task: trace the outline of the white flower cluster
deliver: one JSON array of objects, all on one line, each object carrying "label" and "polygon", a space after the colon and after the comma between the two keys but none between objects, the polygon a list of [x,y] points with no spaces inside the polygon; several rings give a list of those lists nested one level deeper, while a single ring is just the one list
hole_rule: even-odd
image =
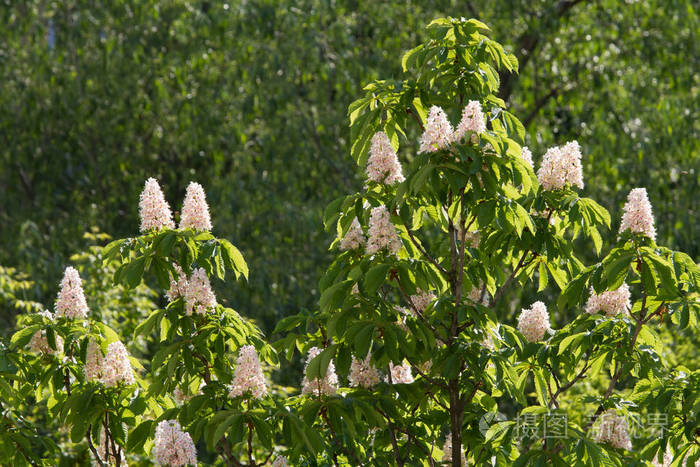
[{"label": "white flower cluster", "polygon": [[541,340],[550,328],[549,317],[546,306],[543,302],[537,301],[532,305],[530,309],[524,309],[522,310],[518,320],[518,329],[523,335],[528,342],[536,342]]},{"label": "white flower cluster", "polygon": [[369,222],[368,237],[366,248],[367,255],[376,253],[382,249],[387,249],[391,254],[395,254],[401,249],[402,243],[393,224],[390,219],[390,214],[385,206],[381,205],[372,209]]},{"label": "white flower cluster", "polygon": [[635,188],[628,193],[627,201],[623,208],[624,211],[619,231],[620,234],[629,229],[632,233],[641,233],[656,241],[656,233],[651,205],[645,188]]},{"label": "white flower cluster", "polygon": [[304,377],[302,383],[302,394],[331,395],[337,393],[338,380],[333,361],[329,363],[325,377],[322,379],[317,378],[309,381],[307,377],[308,364],[318,355],[321,353],[321,349],[313,346],[309,351],[304,372]]},{"label": "white flower cluster", "polygon": [[553,147],[547,150],[537,173],[538,181],[545,190],[556,190],[564,188],[567,184],[581,188],[585,187],[584,186],[581,159],[581,153],[579,144],[575,140],[567,143],[562,147]]},{"label": "white flower cluster", "polygon": [[376,182],[391,185],[402,182],[404,179],[401,166],[396,153],[393,148],[388,137],[385,133],[380,131],[372,137],[370,149],[370,154],[367,163],[366,172],[369,179]]},{"label": "white flower cluster", "polygon": [[391,376],[391,382],[394,384],[409,384],[414,382],[414,380],[409,362],[405,362],[400,365],[395,365],[390,361],[389,368]]},{"label": "white flower cluster", "polygon": [[599,443],[606,442],[616,448],[630,450],[632,446],[629,434],[629,430],[627,421],[625,417],[617,415],[614,409],[610,409],[600,415],[600,422],[594,437],[595,441]]},{"label": "white flower cluster", "polygon": [[585,312],[592,314],[602,311],[610,318],[631,308],[629,287],[625,283],[617,289],[613,291],[604,291],[600,295],[596,294],[591,286],[590,295],[586,305]]},{"label": "white flower cluster", "polygon": [[[56,350],[52,349],[48,341],[45,330],[40,330],[34,333],[28,345],[31,351],[36,353],[53,354],[59,353],[63,351],[63,341],[61,337],[55,334],[55,340]],[[49,310],[39,311],[39,314],[49,319],[49,320],[54,321],[54,316]]]},{"label": "white flower cluster", "polygon": [[380,379],[379,373],[375,366],[371,362],[371,353],[368,353],[364,359],[358,360],[353,356],[348,376],[349,382],[351,387],[362,387],[368,389],[379,383]]},{"label": "white flower cluster", "polygon": [[345,235],[341,240],[340,245],[340,250],[352,250],[360,248],[365,242],[365,238],[361,227],[357,218],[355,217],[352,222],[348,230]]},{"label": "white flower cluster", "polygon": [[234,397],[242,396],[248,392],[256,399],[260,399],[267,394],[267,388],[265,380],[258,355],[255,349],[252,345],[246,345],[241,347],[234,374],[233,381],[230,387],[229,396]]}]

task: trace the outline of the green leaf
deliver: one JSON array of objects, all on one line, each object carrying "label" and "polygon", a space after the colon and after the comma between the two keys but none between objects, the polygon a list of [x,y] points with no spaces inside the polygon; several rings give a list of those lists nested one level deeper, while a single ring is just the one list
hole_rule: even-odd
[{"label": "green leaf", "polygon": [[390,268],[390,264],[381,264],[376,266],[375,266],[368,271],[366,275],[363,283],[365,292],[369,295],[374,295],[382,284],[385,282],[386,274]]},{"label": "green leaf", "polygon": [[319,303],[321,311],[331,311],[340,305],[352,286],[353,282],[352,280],[345,280],[345,281],[334,284],[323,291]]},{"label": "green leaf", "polygon": [[337,345],[334,344],[325,349],[310,361],[307,367],[307,379],[311,381],[325,377],[329,365],[335,353],[336,347]]},{"label": "green leaf", "polygon": [[150,435],[151,430],[154,423],[153,421],[147,420],[138,425],[135,429],[131,431],[127,439],[127,451],[132,452],[142,452],[143,446]]},{"label": "green leaf", "polygon": [[561,355],[566,349],[568,347],[575,341],[579,340],[587,333],[583,332],[565,337],[559,344],[559,349],[557,355]]},{"label": "green leaf", "polygon": [[540,262],[538,268],[538,276],[539,274],[538,283],[538,292],[540,292],[546,288],[548,281],[548,275],[546,266],[544,262]]},{"label": "green leaf", "polygon": [[230,269],[233,270],[237,278],[242,274],[247,280],[249,275],[249,269],[240,251],[230,242],[224,239],[219,239],[219,244],[221,245],[222,249],[221,249],[225,265]]}]

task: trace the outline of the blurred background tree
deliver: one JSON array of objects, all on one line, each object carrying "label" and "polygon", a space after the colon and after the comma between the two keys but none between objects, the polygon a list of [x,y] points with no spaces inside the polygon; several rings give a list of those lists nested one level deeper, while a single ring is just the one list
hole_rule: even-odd
[{"label": "blurred background tree", "polygon": [[[502,75],[502,96],[526,125],[528,142],[537,163],[547,147],[577,138],[583,147],[586,183],[602,191],[587,193],[617,215],[631,187],[647,186],[655,210],[660,242],[700,258],[698,211],[700,175],[700,18],[693,0],[523,0],[505,1],[363,2],[347,0],[154,1],[0,0],[0,193],[0,264],[25,272],[35,285],[21,296],[50,304],[68,257],[89,245],[82,236],[94,227],[115,237],[138,233],[138,195],[147,176],[158,177],[172,206],[179,210],[187,183],[194,179],[206,187],[217,234],[238,244],[250,265],[251,278],[243,296],[220,289],[221,300],[254,316],[268,332],[279,318],[317,304],[317,281],[330,261],[327,249],[332,238],[322,230],[322,211],[328,202],[363,185],[363,172],[349,158],[346,106],[360,93],[361,85],[380,76],[400,77],[397,56],[423,39],[423,26],[436,16],[472,16],[492,26],[494,37],[519,56],[520,75]],[[403,146],[401,157],[411,158],[413,137]],[[2,309],[3,320],[12,320],[13,308]]]}]

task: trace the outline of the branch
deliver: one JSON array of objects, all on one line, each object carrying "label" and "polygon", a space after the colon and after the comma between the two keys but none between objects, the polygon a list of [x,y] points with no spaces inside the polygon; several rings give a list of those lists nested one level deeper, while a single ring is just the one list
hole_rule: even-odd
[{"label": "branch", "polygon": [[[560,0],[554,8],[548,9],[548,16],[538,21],[539,24],[544,24],[545,26],[539,30],[532,30],[529,28],[524,32],[520,36],[517,40],[514,49],[519,64],[519,68],[518,72],[521,74],[534,54],[541,41],[542,37],[552,29],[552,24],[554,24],[571,10],[574,6],[583,0]],[[503,100],[508,101],[518,79],[518,75],[512,74],[506,70],[500,70],[499,75],[501,86],[499,95]]]},{"label": "branch", "polygon": [[[550,99],[557,96],[560,92],[562,90],[562,86],[557,86],[552,89],[546,94],[535,101],[534,107],[530,112],[523,120],[522,122],[525,128],[528,128],[531,122],[532,122],[539,112]],[[573,86],[566,89],[564,89],[562,93],[565,93],[573,89]]]},{"label": "branch", "polygon": [[441,272],[446,275],[448,275],[448,271],[441,266],[434,258],[427,253],[427,252],[417,240],[411,230],[405,222],[403,227],[405,227],[410,238],[412,242],[421,252],[426,259],[432,264]]},{"label": "branch", "polygon": [[407,108],[406,111],[407,114],[411,115],[421,128],[421,131],[424,131],[424,127],[423,124],[413,110],[409,108]]},{"label": "branch", "polygon": [[[588,363],[590,356],[590,354],[586,356],[583,367],[581,370],[570,382],[563,386],[558,387],[557,391],[552,395],[550,390],[551,401],[547,406],[551,408],[553,402],[558,409],[559,406],[556,400],[558,396],[567,390],[575,384],[579,380],[585,376],[585,374],[590,367]],[[555,376],[555,381],[557,381],[557,385],[559,384]],[[549,389],[549,381],[547,381],[548,387]]]},{"label": "branch", "polygon": [[397,463],[400,467],[404,465],[403,461],[399,455],[399,449],[394,430],[394,426],[393,423],[386,413],[377,407],[377,411],[386,419],[388,423],[391,442],[394,450],[394,457]]},{"label": "branch", "polygon": [[525,258],[529,252],[527,249],[523,254],[518,264],[506,281],[496,292],[491,303],[491,306],[495,305],[500,299],[511,284],[520,269],[529,266],[532,262],[538,256],[533,253],[533,257],[525,264]]},{"label": "branch", "polygon": [[102,467],[105,466],[105,465],[102,459],[99,455],[92,441],[91,437],[92,425],[89,425],[87,433],[87,440],[88,446],[90,450],[95,458],[96,462]]}]

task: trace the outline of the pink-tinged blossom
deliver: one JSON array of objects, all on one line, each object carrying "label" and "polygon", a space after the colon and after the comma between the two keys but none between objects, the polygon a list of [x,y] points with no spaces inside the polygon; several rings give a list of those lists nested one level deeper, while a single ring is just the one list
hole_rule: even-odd
[{"label": "pink-tinged blossom", "polygon": [[428,360],[418,365],[418,368],[422,374],[429,374],[432,368],[433,363],[432,360]]},{"label": "pink-tinged blossom", "polygon": [[154,446],[152,452],[155,463],[162,466],[178,467],[197,464],[196,449],[191,437],[188,432],[183,432],[179,423],[175,420],[162,420],[156,427]]},{"label": "pink-tinged blossom", "polygon": [[104,357],[100,346],[91,338],[87,346],[86,361],[84,368],[84,372],[85,376],[88,381],[94,381],[99,380],[101,376]]},{"label": "pink-tinged blossom", "polygon": [[173,265],[177,275],[177,281],[170,273],[170,287],[166,294],[167,299],[171,302],[179,298],[184,296],[186,292],[188,283],[187,275],[183,272],[179,265],[175,264]]},{"label": "pink-tinged blossom", "polygon": [[537,173],[539,182],[545,190],[552,190],[563,189],[567,184],[581,188],[584,187],[581,159],[581,153],[579,144],[575,141],[571,141],[560,147],[553,147],[547,150],[544,156],[540,167]]},{"label": "pink-tinged blossom", "polygon": [[627,201],[623,208],[624,212],[622,218],[619,233],[622,233],[629,229],[632,233],[640,233],[645,235],[655,241],[656,239],[656,231],[654,225],[654,220],[652,212],[652,208],[648,198],[646,188],[635,188],[628,193]]},{"label": "pink-tinged blossom", "polygon": [[175,226],[172,217],[170,207],[166,200],[156,178],[150,178],[145,182],[145,186],[140,195],[139,208],[141,223],[140,228],[141,232],[146,232],[152,230],[159,230],[163,228],[168,228],[173,229]]},{"label": "pink-tinged blossom", "polygon": [[395,365],[390,361],[389,368],[391,376],[391,382],[394,384],[408,384],[413,383],[414,380],[411,369],[410,364],[406,362],[400,365]]},{"label": "pink-tinged blossom", "polygon": [[631,308],[629,287],[625,283],[617,289],[613,291],[604,291],[600,295],[596,294],[593,288],[590,289],[590,295],[586,305],[585,312],[592,314],[602,311],[610,318]]},{"label": "pink-tinged blossom", "polygon": [[75,268],[70,266],[65,269],[63,278],[60,283],[60,289],[55,306],[55,317],[65,317],[70,319],[81,318],[86,318],[89,310],[87,305],[82,286],[82,282],[78,272]]},{"label": "pink-tinged blossom", "polygon": [[614,409],[610,409],[600,415],[600,423],[594,435],[595,442],[601,443],[606,442],[616,448],[628,450],[632,448],[627,420],[624,416],[618,416]]},{"label": "pink-tinged blossom", "polygon": [[388,137],[384,132],[380,131],[372,137],[370,149],[370,154],[367,163],[366,172],[369,180],[390,185],[404,181],[403,172],[396,153],[393,148]]},{"label": "pink-tinged blossom", "polygon": [[534,162],[533,164],[532,154],[528,147],[522,147],[521,158],[532,168],[534,168]]},{"label": "pink-tinged blossom", "polygon": [[422,313],[429,307],[436,298],[435,294],[431,292],[426,292],[419,289],[415,295],[410,296],[411,303],[413,304],[413,307]]},{"label": "pink-tinged blossom", "polygon": [[470,100],[463,110],[461,120],[454,133],[454,142],[460,142],[468,132],[478,135],[486,131],[486,123],[480,102],[474,100]]},{"label": "pink-tinged blossom", "polygon": [[215,307],[217,303],[216,297],[211,287],[208,276],[203,268],[198,268],[193,271],[191,276],[187,283],[184,297],[185,299],[185,311],[187,316],[191,316],[194,313],[204,315],[208,309]]},{"label": "pink-tinged blossom", "polygon": [[419,153],[432,152],[447,148],[452,143],[454,130],[445,113],[439,106],[432,106],[429,111],[424,133],[421,135]]},{"label": "pink-tinged blossom", "polygon": [[483,297],[482,301],[482,290],[484,289],[483,282],[480,281],[477,285],[472,286],[470,291],[468,297],[472,302],[477,303],[484,305],[488,302],[489,295],[487,290],[484,290]]},{"label": "pink-tinged blossom", "polygon": [[[442,462],[451,463],[452,459],[452,434],[448,433],[446,437],[445,442],[442,449],[443,453]],[[461,465],[465,466],[467,465],[466,458],[464,451],[462,449],[461,456]]]},{"label": "pink-tinged blossom", "polygon": [[173,392],[173,398],[178,405],[181,405],[190,400],[193,396],[194,395],[185,394],[185,393],[180,387],[176,387]]},{"label": "pink-tinged blossom", "polygon": [[304,377],[302,383],[302,393],[305,394],[326,395],[332,395],[337,392],[338,380],[333,361],[329,363],[325,377],[321,379],[317,378],[309,381],[307,377],[308,365],[315,357],[321,353],[321,349],[313,346],[309,351],[304,372]]},{"label": "pink-tinged blossom", "polygon": [[[656,454],[652,462],[652,467],[670,467],[673,463],[675,459],[674,455],[672,454],[669,446],[667,444],[666,450],[663,456],[663,462],[658,462]],[[676,465],[685,467],[689,467],[692,463],[689,463],[687,458],[689,454],[686,454],[682,462]],[[700,460],[697,460],[693,465],[696,467],[700,467]]]},{"label": "pink-tinged blossom", "polygon": [[373,254],[385,248],[392,254],[396,254],[401,248],[402,244],[395,227],[390,220],[390,215],[385,206],[381,205],[372,209],[369,222],[368,237],[366,248],[367,254]]},{"label": "pink-tinged blossom", "polygon": [[273,462],[271,467],[288,467],[287,459],[283,456],[277,456]]},{"label": "pink-tinged blossom", "polygon": [[[63,341],[61,337],[55,334],[55,341],[56,351],[49,344],[46,334],[46,330],[40,330],[34,333],[28,345],[31,351],[37,353],[51,354],[51,355],[59,353],[63,351]],[[54,321],[54,316],[49,310],[39,311],[39,314],[52,321]]]},{"label": "pink-tinged blossom", "polygon": [[253,398],[260,399],[267,394],[267,388],[260,361],[257,353],[255,349],[252,345],[244,345],[240,350],[236,366],[232,383],[229,389],[229,397],[238,397],[250,392]]},{"label": "pink-tinged blossom", "polygon": [[182,210],[179,229],[192,228],[201,231],[210,231],[212,227],[208,205],[206,201],[206,196],[203,187],[198,183],[191,181],[187,188]]},{"label": "pink-tinged blossom", "polygon": [[114,387],[120,382],[126,385],[134,384],[135,380],[129,357],[128,351],[120,341],[116,341],[109,344],[107,348],[107,352],[102,362],[101,375],[100,381],[107,387]]},{"label": "pink-tinged blossom", "polygon": [[465,244],[472,248],[478,248],[481,240],[481,235],[479,231],[468,231],[464,233]]},{"label": "pink-tinged blossom", "polygon": [[360,248],[365,242],[365,238],[361,227],[357,218],[354,218],[348,230],[345,235],[341,240],[340,245],[340,250],[354,250]]},{"label": "pink-tinged blossom", "polygon": [[542,340],[546,332],[550,329],[549,318],[545,303],[538,301],[531,306],[531,309],[523,309],[518,320],[518,330],[521,332],[528,342],[536,342]]},{"label": "pink-tinged blossom", "polygon": [[351,387],[362,387],[368,389],[379,383],[380,379],[379,373],[375,366],[371,362],[371,353],[368,353],[364,359],[358,361],[353,355],[348,378]]}]

